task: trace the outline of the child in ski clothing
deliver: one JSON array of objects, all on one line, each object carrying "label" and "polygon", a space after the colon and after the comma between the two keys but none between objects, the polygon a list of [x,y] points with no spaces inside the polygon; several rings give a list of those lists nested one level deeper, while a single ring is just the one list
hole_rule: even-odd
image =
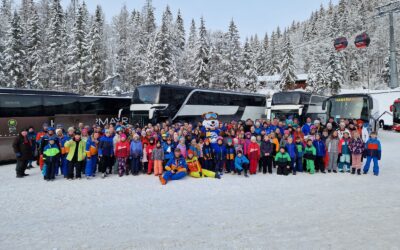
[{"label": "child in ski clothing", "polygon": [[286,151],[284,147],[281,147],[280,150],[275,157],[275,159],[277,166],[277,174],[279,175],[283,175],[287,176],[289,173],[289,171],[291,163],[291,159],[289,155]]},{"label": "child in ski clothing", "polygon": [[295,165],[297,153],[297,147],[293,142],[293,138],[291,137],[289,137],[286,144],[285,149],[285,150],[290,157],[290,164],[291,172],[294,174],[292,175],[296,175],[296,169]]},{"label": "child in ski clothing", "polygon": [[143,149],[142,164],[142,168],[143,174],[144,174],[148,172],[148,156],[147,152],[148,144],[147,142],[143,142]]},{"label": "child in ski clothing", "polygon": [[248,149],[250,145],[251,141],[252,134],[250,132],[246,132],[245,134],[245,138],[243,142],[243,147],[244,151],[243,151],[246,156],[248,156]]},{"label": "child in ski clothing", "polygon": [[353,137],[350,141],[349,144],[349,148],[352,155],[352,174],[355,174],[356,170],[358,175],[361,175],[361,167],[362,163],[361,161],[365,146],[363,140],[362,140],[358,131],[353,132]]},{"label": "child in ski clothing", "polygon": [[241,174],[244,169],[244,176],[247,177],[249,176],[247,174],[249,161],[243,153],[243,152],[239,150],[235,158],[235,168],[238,174],[238,175],[242,175]]},{"label": "child in ski clothing", "polygon": [[303,160],[304,152],[305,148],[303,143],[301,137],[296,137],[296,143],[295,143],[297,151],[296,160],[296,170],[299,172],[303,172]]},{"label": "child in ski clothing", "polygon": [[315,141],[314,139],[313,144],[316,150],[316,155],[315,164],[316,170],[317,172],[321,171],[321,173],[326,173],[325,171],[324,158],[326,154],[325,143],[322,141],[320,133],[315,135]]},{"label": "child in ski clothing", "polygon": [[173,180],[179,180],[183,178],[187,175],[187,166],[186,161],[181,154],[180,148],[176,148],[174,152],[174,158],[170,159],[168,163],[166,164],[165,169],[166,170],[164,174],[159,176],[160,181],[162,185],[166,185],[168,181]]},{"label": "child in ski clothing", "polygon": [[131,163],[130,161],[131,168],[131,172],[134,176],[138,175],[141,168],[141,164],[140,161],[143,155],[143,148],[142,143],[138,134],[134,134],[133,139],[131,142],[130,147],[130,155]]},{"label": "child in ski clothing", "polygon": [[98,157],[98,149],[100,133],[96,132],[90,137],[89,137],[86,143],[86,155],[87,157],[85,170],[85,174],[87,178],[94,177],[96,170],[97,163]]},{"label": "child in ski clothing", "polygon": [[161,146],[161,142],[159,141],[157,141],[156,146],[153,150],[152,155],[152,159],[154,163],[154,172],[155,176],[157,176],[162,175],[163,169],[164,151],[162,147]]},{"label": "child in ski clothing", "polygon": [[74,178],[74,169],[75,171],[75,176],[77,179],[81,179],[81,172],[86,155],[86,142],[81,139],[81,135],[80,132],[76,132],[73,139],[72,139],[65,143],[65,147],[69,148],[69,152],[67,156],[67,160],[69,161],[68,168],[68,179],[71,180]]},{"label": "child in ski clothing", "polygon": [[180,137],[179,139],[179,143],[176,148],[179,148],[183,157],[186,158],[187,154],[187,148],[185,143],[185,139],[184,137]]},{"label": "child in ski clothing", "polygon": [[117,143],[116,141],[115,150],[115,157],[117,158],[118,166],[118,173],[121,178],[124,174],[124,173],[128,174],[129,172],[129,167],[127,163],[127,159],[129,158],[130,152],[130,144],[127,140],[127,138],[125,134],[120,134],[120,139]]},{"label": "child in ski clothing", "polygon": [[226,156],[226,148],[223,144],[223,139],[222,137],[218,137],[217,142],[217,146],[216,144],[214,148],[215,162],[215,172],[220,174],[221,176],[223,173],[223,169],[225,164]]},{"label": "child in ski clothing", "polygon": [[147,169],[147,174],[150,175],[152,174],[154,165],[154,161],[152,159],[152,153],[155,147],[155,140],[152,136],[149,140],[149,146],[148,144],[145,151],[147,162],[148,160]]},{"label": "child in ski clothing", "polygon": [[111,131],[107,129],[104,136],[100,138],[98,149],[98,153],[100,161],[99,168],[99,172],[103,173],[102,174],[102,177],[105,178],[107,174],[107,169],[109,174],[111,174],[111,170],[113,163],[114,152],[113,139]]},{"label": "child in ski clothing", "polygon": [[261,148],[260,146],[262,165],[262,170],[263,174],[266,174],[268,170],[269,175],[270,174],[272,174],[272,166],[273,156],[272,156],[274,149],[274,144],[272,144],[268,135],[265,135],[264,138],[263,142],[261,144]]},{"label": "child in ski clothing", "polygon": [[343,137],[339,142],[338,150],[339,152],[339,163],[338,167],[340,172],[344,173],[345,172],[350,172],[350,168],[351,154],[349,147],[349,140],[350,142],[349,132],[345,132],[343,135]]},{"label": "child in ski clothing", "polygon": [[333,171],[335,173],[337,173],[337,169],[338,165],[337,160],[338,162],[338,154],[339,142],[338,133],[337,131],[333,131],[331,135],[327,138],[326,142],[326,146],[329,157],[328,166],[328,171],[329,173]]},{"label": "child in ski clothing", "polygon": [[372,132],[370,135],[370,139],[366,142],[365,147],[365,154],[364,154],[367,159],[366,163],[363,170],[363,173],[366,174],[368,173],[371,162],[372,160],[374,164],[373,171],[375,176],[379,176],[379,168],[378,161],[381,160],[381,144],[379,140],[378,141],[376,132]]},{"label": "child in ski clothing", "polygon": [[202,169],[201,165],[197,157],[195,156],[193,151],[192,150],[188,150],[188,156],[186,160],[186,162],[188,166],[189,175],[195,178],[201,178],[205,177],[216,178],[220,179],[220,175],[214,172],[204,169]]},{"label": "child in ski clothing", "polygon": [[315,167],[314,163],[316,156],[316,150],[314,146],[313,145],[313,141],[310,139],[308,139],[307,142],[307,146],[305,147],[304,154],[304,158],[306,161],[306,167],[308,173],[313,174],[315,173]]},{"label": "child in ski clothing", "polygon": [[51,136],[53,137],[49,137],[49,143],[44,147],[43,154],[43,159],[45,163],[46,172],[44,178],[45,180],[49,181],[53,181],[55,178],[56,167],[58,166],[59,157],[60,155],[60,151],[58,147],[55,143],[56,140],[55,136]]},{"label": "child in ski clothing", "polygon": [[171,138],[169,136],[163,144],[164,154],[164,165],[171,159],[174,157],[174,153],[175,145],[173,143]]},{"label": "child in ski clothing", "polygon": [[236,155],[236,151],[234,146],[233,145],[231,137],[230,139],[229,137],[227,141],[226,152],[226,173],[228,173],[235,172],[234,161]]},{"label": "child in ski clothing", "polygon": [[257,143],[256,141],[256,137],[252,136],[254,137],[251,137],[251,142],[248,148],[248,158],[250,162],[250,174],[256,174],[257,172],[257,168],[261,154],[260,147]]},{"label": "child in ski clothing", "polygon": [[214,155],[214,151],[211,145],[210,146],[210,141],[207,137],[204,141],[203,151],[204,163],[204,169],[210,170],[214,169],[214,161],[215,157]]}]

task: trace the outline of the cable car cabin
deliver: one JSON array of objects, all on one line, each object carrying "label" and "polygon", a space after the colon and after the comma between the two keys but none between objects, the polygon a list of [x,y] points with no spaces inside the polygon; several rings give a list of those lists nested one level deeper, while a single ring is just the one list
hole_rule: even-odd
[{"label": "cable car cabin", "polygon": [[340,37],[336,39],[335,38],[334,44],[334,48],[335,46],[336,51],[340,51],[346,49],[348,45],[348,41],[346,37]]},{"label": "cable car cabin", "polygon": [[356,37],[355,42],[355,46],[358,48],[365,48],[369,46],[371,41],[369,35],[365,32],[361,34]]}]

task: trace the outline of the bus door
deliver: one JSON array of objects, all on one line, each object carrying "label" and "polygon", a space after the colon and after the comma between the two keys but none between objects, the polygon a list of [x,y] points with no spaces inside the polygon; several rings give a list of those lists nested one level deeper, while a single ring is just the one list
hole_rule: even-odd
[{"label": "bus door", "polygon": [[85,124],[85,125],[89,125],[91,126],[96,123],[96,115],[94,114],[81,114],[83,115],[75,114],[73,115],[69,114],[67,115],[57,114],[51,122],[51,125],[55,127],[58,124],[62,124],[66,130],[69,126],[75,126],[75,127],[81,122]]}]

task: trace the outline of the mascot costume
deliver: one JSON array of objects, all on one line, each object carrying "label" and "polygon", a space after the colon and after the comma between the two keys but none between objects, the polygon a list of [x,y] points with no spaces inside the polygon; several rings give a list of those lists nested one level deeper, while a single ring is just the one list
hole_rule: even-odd
[{"label": "mascot costume", "polygon": [[217,145],[218,138],[220,133],[219,127],[218,114],[213,112],[209,112],[202,115],[203,121],[202,126],[203,124],[202,131],[203,133],[208,140],[209,138],[210,143],[213,148]]}]

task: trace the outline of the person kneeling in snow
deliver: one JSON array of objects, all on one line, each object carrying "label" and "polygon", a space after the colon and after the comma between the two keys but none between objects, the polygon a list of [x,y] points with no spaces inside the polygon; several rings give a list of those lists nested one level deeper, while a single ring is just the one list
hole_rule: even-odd
[{"label": "person kneeling in snow", "polygon": [[169,180],[178,180],[184,178],[187,174],[187,166],[186,162],[184,158],[181,154],[181,150],[177,147],[174,152],[174,157],[168,161],[165,167],[166,171],[162,177],[160,174],[159,178],[162,185],[166,185]]},{"label": "person kneeling in snow", "polygon": [[194,177],[195,178],[200,178],[207,177],[220,179],[221,178],[219,174],[205,169],[202,169],[201,165],[197,157],[195,155],[194,157],[194,152],[192,150],[188,150],[188,156],[186,160],[190,176]]},{"label": "person kneeling in snow", "polygon": [[235,158],[235,168],[239,176],[244,169],[244,175],[245,177],[249,177],[247,173],[249,166],[249,160],[244,156],[242,151],[240,150],[239,149]]}]

